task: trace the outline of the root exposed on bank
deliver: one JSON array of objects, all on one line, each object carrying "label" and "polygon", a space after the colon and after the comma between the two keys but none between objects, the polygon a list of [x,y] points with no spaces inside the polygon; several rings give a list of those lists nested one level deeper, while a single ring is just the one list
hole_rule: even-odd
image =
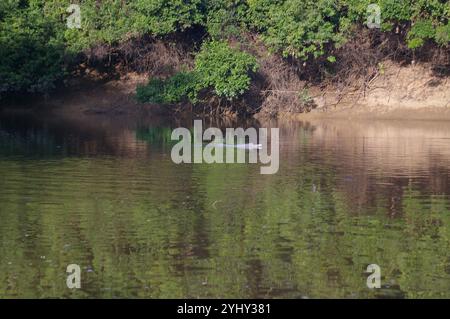
[{"label": "root exposed on bank", "polygon": [[[282,58],[278,53],[269,53],[267,49],[256,35],[246,34],[244,44],[229,41],[233,45],[239,45],[242,50],[250,52],[257,57],[260,66],[258,72],[252,76],[252,83],[250,88],[239,100],[229,101],[219,98],[208,92],[202,92],[198,105],[192,105],[188,103],[166,106],[167,110],[175,114],[186,112],[214,117],[219,116],[224,117],[247,116],[257,114],[268,117],[276,117],[282,113],[299,113],[332,108],[343,102],[356,105],[372,98],[373,92],[384,90],[390,94],[395,75],[392,70],[399,70],[416,65],[423,66],[431,71],[426,86],[430,87],[442,85],[450,74],[450,50],[428,42],[421,50],[411,51],[406,45],[407,26],[398,26],[395,31],[390,33],[362,28],[355,29],[351,39],[338,49],[327,48],[327,54],[322,57],[305,61],[291,58]],[[82,65],[80,73],[96,73],[100,78],[104,76],[120,78],[121,75],[133,72],[151,77],[166,78],[182,70],[192,69],[194,57],[203,39],[201,29],[188,36],[176,35],[169,39],[155,39],[148,36],[129,39],[115,46],[98,46],[85,53],[85,61]],[[387,103],[382,101],[372,99],[374,103]],[[335,57],[335,62],[327,58],[331,56]],[[412,84],[410,90],[414,90],[416,84]],[[398,97],[393,100],[397,102],[402,98]],[[417,86],[425,86],[421,81]]]}]

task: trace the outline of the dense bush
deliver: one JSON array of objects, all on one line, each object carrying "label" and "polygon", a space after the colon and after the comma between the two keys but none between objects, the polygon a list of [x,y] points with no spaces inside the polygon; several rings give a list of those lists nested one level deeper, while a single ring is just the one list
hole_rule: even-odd
[{"label": "dense bush", "polygon": [[197,100],[197,96],[200,88],[195,72],[180,72],[167,79],[151,79],[148,84],[137,88],[137,100],[145,103],[168,104],[172,104],[181,102],[188,99],[191,103],[195,103]]},{"label": "dense bush", "polygon": [[[448,23],[450,16],[450,5],[448,1],[434,0],[137,0],[133,1],[115,0],[104,0],[99,7],[96,0],[84,0],[82,4],[84,26],[82,32],[66,31],[68,45],[79,50],[94,43],[103,42],[112,43],[133,35],[148,33],[159,37],[178,31],[184,31],[195,25],[203,25],[210,38],[221,40],[231,37],[239,37],[243,31],[253,31],[258,33],[269,48],[286,56],[291,56],[303,59],[320,56],[327,53],[327,49],[340,45],[352,36],[353,25],[365,23],[367,18],[367,8],[369,4],[377,4],[381,7],[383,30],[389,32],[396,26],[401,25],[405,26],[412,25],[411,31],[408,37],[408,43],[411,48],[420,47],[427,40],[433,40],[442,45],[447,45],[450,37]],[[49,7],[49,3],[58,3],[62,1],[52,0],[44,6]]]},{"label": "dense bush", "polygon": [[147,32],[156,35],[163,35],[178,31],[182,31],[197,24],[202,24],[205,18],[203,9],[204,5],[204,0],[173,0],[169,1],[165,0],[136,0],[130,2],[131,16],[133,29],[138,32]]},{"label": "dense bush", "polygon": [[133,1],[115,0],[84,0],[78,2],[81,8],[82,29],[70,29],[66,27],[66,20],[69,15],[66,11],[70,4],[77,1],[67,0],[0,0],[0,95],[23,92],[47,92],[54,88],[56,83],[61,80],[66,70],[64,60],[96,44],[114,44],[130,37],[149,33],[155,36],[164,35],[183,30],[197,24],[202,24],[204,17],[204,0],[137,0]]},{"label": "dense bush", "polygon": [[210,0],[206,2],[206,16],[204,22],[207,31],[210,37],[217,40],[222,40],[231,37],[239,38],[243,30],[245,30],[247,25],[248,5],[247,0]]},{"label": "dense bush", "polygon": [[248,25],[258,31],[267,45],[286,56],[292,56],[304,59],[321,56],[326,53],[327,46],[338,46],[351,37],[354,30],[352,26],[365,23],[367,19],[367,9],[369,4],[378,4],[381,10],[382,26],[383,31],[391,32],[393,28],[400,25],[405,27],[412,25],[408,38],[408,46],[414,49],[423,45],[426,40],[433,40],[440,45],[448,45],[450,38],[450,28],[448,23],[450,16],[450,2],[437,0],[339,0],[249,0],[248,19]]},{"label": "dense bush", "polygon": [[217,96],[231,100],[241,95],[249,88],[251,80],[250,74],[257,71],[258,65],[255,58],[249,54],[230,47],[226,42],[218,41],[213,41],[204,44],[195,59],[195,69],[189,72],[180,72],[169,78],[164,80],[158,79],[153,79],[145,86],[138,87],[137,94],[138,100],[143,102],[162,103],[177,103],[184,100],[188,100],[195,104],[200,91],[206,89],[212,89]]},{"label": "dense bush", "polygon": [[196,57],[195,64],[195,69],[203,87],[208,88],[213,88],[215,93],[219,96],[229,99],[233,99],[244,93],[249,88],[251,80],[249,74],[256,71],[258,67],[255,57],[251,55],[232,48],[225,42],[213,41],[203,45],[202,49]]},{"label": "dense bush", "polygon": [[[130,37],[149,33],[154,36],[162,36],[179,31],[183,31],[195,25],[199,25],[203,23],[205,16],[203,0],[104,0],[83,0],[78,2],[81,8],[82,24],[81,30],[63,28],[68,46],[75,50],[82,50],[92,45],[102,43],[113,44]],[[52,16],[67,17],[66,10],[71,3],[77,3],[77,1],[67,0],[34,0],[41,3],[41,8],[47,16]]]},{"label": "dense bush", "polygon": [[277,51],[281,52],[285,56],[292,56],[306,59],[310,56],[317,57],[324,54],[324,48],[329,43],[340,43],[343,39],[340,30],[341,18],[342,14],[339,11],[335,1],[331,0],[303,0],[299,6],[299,1],[292,0],[280,1],[258,0],[249,1],[250,6],[249,11],[252,23],[257,30],[262,34],[263,39],[267,45]]},{"label": "dense bush", "polygon": [[[441,0],[132,0],[0,0],[0,93],[23,92],[47,92],[64,76],[65,69],[63,61],[94,45],[103,43],[113,45],[130,38],[148,34],[154,37],[162,37],[178,32],[188,33],[195,26],[206,31],[202,38],[210,43],[204,46],[198,57],[195,69],[198,87],[204,86],[212,89],[219,95],[230,99],[238,96],[249,87],[248,71],[256,69],[254,58],[223,45],[228,40],[245,41],[243,36],[247,31],[256,34],[273,52],[303,60],[313,59],[323,55],[328,56],[332,50],[352,38],[356,26],[366,23],[368,5],[374,3],[380,5],[382,17],[382,31],[391,32],[399,28],[407,33],[406,42],[411,49],[418,49],[427,42],[442,46],[448,46],[450,39],[450,2]],[[65,24],[68,14],[66,10],[70,3],[79,3],[83,19],[81,29],[68,29]],[[174,101],[181,95],[195,95],[192,88],[184,88],[169,99]],[[168,90],[174,83],[164,81],[164,88]],[[183,81],[186,74],[172,80]],[[335,57],[329,56],[328,60],[333,62]]]},{"label": "dense bush", "polygon": [[55,25],[48,20],[42,17],[37,10],[32,10],[31,8],[21,9],[19,1],[5,1],[0,8],[0,96],[6,93],[18,93],[22,92],[33,93],[44,93],[54,88],[56,82],[62,79],[64,72],[63,64],[64,48],[62,39],[56,30]]}]

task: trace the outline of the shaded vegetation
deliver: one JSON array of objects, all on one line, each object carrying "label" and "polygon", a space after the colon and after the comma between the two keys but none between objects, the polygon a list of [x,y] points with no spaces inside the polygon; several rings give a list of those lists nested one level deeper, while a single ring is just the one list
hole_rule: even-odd
[{"label": "shaded vegetation", "polygon": [[195,67],[193,71],[187,72],[180,72],[165,80],[157,79],[151,79],[148,85],[137,88],[137,97],[141,102],[164,103],[176,103],[188,100],[193,103],[197,102],[199,93],[203,90],[210,89],[218,96],[231,100],[245,93],[248,89],[250,85],[250,72],[256,72],[258,65],[255,58],[251,55],[232,48],[225,42],[212,41],[204,44],[202,48],[195,58]]},{"label": "shaded vegetation", "polygon": [[[191,32],[200,32],[193,49],[197,56],[195,65],[171,79],[151,80],[148,88],[138,90],[138,96],[141,101],[172,103],[188,100],[194,103],[200,91],[209,89],[210,93],[224,99],[235,99],[249,90],[251,78],[250,73],[256,70],[256,57],[250,57],[254,52],[248,34],[252,34],[272,52],[289,59],[334,64],[340,62],[333,52],[353,39],[367,19],[367,6],[373,2],[381,7],[382,28],[380,32],[406,35],[401,39],[413,53],[428,44],[447,49],[450,39],[450,5],[448,1],[428,0],[266,0],[138,0],[134,1],[112,0],[90,0],[78,1],[81,8],[82,20],[82,29],[70,29],[66,28],[67,8],[72,1],[66,0],[7,0],[0,3],[0,94],[5,95],[12,93],[43,93],[51,91],[71,70],[70,66],[92,48],[98,46],[115,47],[126,41],[144,36],[165,39],[180,33],[187,38]],[[195,48],[202,48],[198,55]],[[111,52],[105,54],[111,59]],[[248,51],[243,54],[236,50]]]}]

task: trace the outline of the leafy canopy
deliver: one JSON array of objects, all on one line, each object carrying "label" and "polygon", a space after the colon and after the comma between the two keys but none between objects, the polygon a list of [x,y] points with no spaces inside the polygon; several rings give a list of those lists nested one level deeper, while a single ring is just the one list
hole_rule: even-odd
[{"label": "leafy canopy", "polygon": [[255,57],[249,54],[230,47],[227,42],[219,41],[212,41],[203,45],[195,60],[195,69],[189,72],[181,72],[165,80],[157,79],[153,79],[145,86],[138,87],[137,94],[138,100],[142,102],[163,103],[171,104],[181,102],[185,100],[195,103],[201,90],[210,89],[218,96],[231,100],[238,97],[247,91],[251,82],[251,73],[257,71],[258,65]]},{"label": "leafy canopy", "polygon": [[[255,70],[257,62],[250,56],[224,44],[231,38],[238,41],[243,41],[242,35],[249,31],[258,36],[273,52],[303,60],[313,59],[325,55],[331,63],[336,59],[328,54],[333,48],[338,47],[353,36],[354,26],[365,24],[367,19],[367,8],[369,4],[378,4],[381,9],[382,31],[391,32],[398,26],[407,28],[408,34],[406,40],[409,47],[415,51],[429,41],[441,46],[448,46],[450,42],[450,2],[442,0],[101,0],[1,0],[0,8],[0,94],[20,92],[47,92],[63,79],[68,63],[72,57],[94,45],[105,43],[113,45],[130,38],[148,34],[154,37],[162,37],[178,32],[188,33],[196,26],[205,31],[203,38],[206,42],[196,60],[195,77],[197,85],[172,96],[167,100],[176,100],[178,95],[194,96],[196,91],[203,87],[212,88],[217,95],[230,99],[237,97],[249,87],[249,71]],[[65,11],[71,3],[77,3],[81,6],[82,29],[68,29],[65,24],[69,14]],[[185,73],[172,81],[188,82]]]}]

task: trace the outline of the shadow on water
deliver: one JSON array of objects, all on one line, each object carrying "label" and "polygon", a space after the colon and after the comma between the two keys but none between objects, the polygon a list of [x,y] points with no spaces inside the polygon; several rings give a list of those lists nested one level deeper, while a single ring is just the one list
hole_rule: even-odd
[{"label": "shadow on water", "polygon": [[[172,129],[179,126],[193,126],[191,121],[182,122],[160,119],[88,116],[79,119],[15,113],[0,116],[0,254],[0,297],[160,297],[183,298],[210,297],[313,298],[317,297],[374,298],[450,297],[450,203],[449,198],[450,126],[436,122],[369,122],[323,121],[304,123],[270,123],[280,127],[280,171],[274,175],[259,175],[259,164],[173,164],[170,158]],[[82,289],[73,291],[66,287],[66,266],[75,263],[82,267]],[[367,289],[365,269],[370,263],[381,266],[382,289]],[[213,123],[204,123],[223,128],[235,125],[265,127],[265,123]]]}]

